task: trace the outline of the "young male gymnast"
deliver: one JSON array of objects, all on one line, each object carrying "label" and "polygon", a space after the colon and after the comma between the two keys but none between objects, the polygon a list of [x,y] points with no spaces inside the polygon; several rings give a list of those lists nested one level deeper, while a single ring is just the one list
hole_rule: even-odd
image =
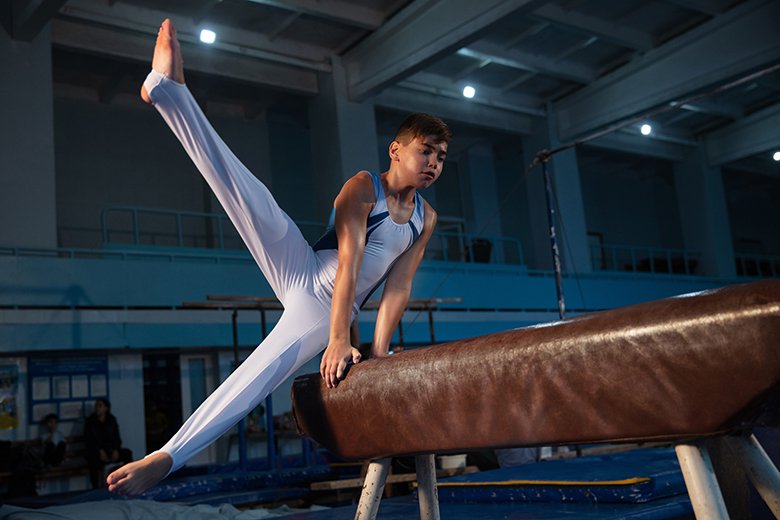
[{"label": "young male gymnast", "polygon": [[159,30],[152,62],[152,70],[141,88],[141,97],[158,110],[211,187],[285,309],[275,328],[244,362],[215,390],[161,449],[112,472],[106,479],[110,491],[134,496],[150,488],[232,427],[298,368],[325,348],[319,370],[328,388],[334,388],[344,376],[347,364],[360,362],[361,353],[350,344],[350,325],[365,301],[378,284],[385,283],[377,318],[371,353],[374,357],[387,355],[391,338],[409,298],[412,280],[436,223],[436,214],[417,191],[432,185],[441,174],[451,133],[441,119],[425,114],[413,114],[407,118],[389,147],[390,168],[382,175],[361,171],[347,181],[335,200],[335,224],[312,249],[294,223],[279,207],[266,187],[242,165],[212,128],[185,85],[181,53],[174,26],[167,18]]}]

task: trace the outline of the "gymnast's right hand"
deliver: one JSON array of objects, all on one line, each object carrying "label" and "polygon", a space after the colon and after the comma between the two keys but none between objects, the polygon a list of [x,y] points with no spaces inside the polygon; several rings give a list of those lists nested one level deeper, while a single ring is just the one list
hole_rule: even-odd
[{"label": "gymnast's right hand", "polygon": [[335,388],[340,380],[344,377],[348,362],[357,363],[361,360],[361,353],[349,343],[345,342],[330,342],[323,355],[320,367],[320,372],[328,388]]}]

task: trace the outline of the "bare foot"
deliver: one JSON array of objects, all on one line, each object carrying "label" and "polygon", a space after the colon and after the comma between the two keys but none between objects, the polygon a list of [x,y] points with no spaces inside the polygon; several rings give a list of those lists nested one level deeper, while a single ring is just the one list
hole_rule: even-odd
[{"label": "bare foot", "polygon": [[[165,19],[159,29],[153,56],[152,68],[156,71],[179,83],[184,84],[183,61],[179,43],[176,35],[176,31],[170,19]],[[147,103],[151,103],[150,96],[142,84],[141,91],[141,97]]]},{"label": "bare foot", "polygon": [[173,461],[167,453],[159,452],[142,459],[125,465],[109,474],[106,480],[109,491],[115,493],[123,495],[139,495],[159,483],[171,468]]}]

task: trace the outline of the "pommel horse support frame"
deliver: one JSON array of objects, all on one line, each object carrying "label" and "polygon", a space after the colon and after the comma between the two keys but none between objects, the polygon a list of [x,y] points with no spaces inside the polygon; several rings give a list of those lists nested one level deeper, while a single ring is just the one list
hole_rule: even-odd
[{"label": "pommel horse support frame", "polygon": [[780,474],[750,431],[758,424],[777,425],[780,405],[780,281],[760,281],[580,316],[566,321],[540,325],[423,348],[356,364],[336,389],[326,389],[318,373],[298,378],[293,385],[293,408],[299,430],[329,450],[347,459],[372,459],[355,518],[368,519],[375,517],[391,456],[417,455],[421,518],[439,518],[432,454],[501,447],[661,441],[674,443],[697,519],[727,518],[726,508],[703,439],[722,437],[743,462],[747,473],[775,516],[780,518]]}]

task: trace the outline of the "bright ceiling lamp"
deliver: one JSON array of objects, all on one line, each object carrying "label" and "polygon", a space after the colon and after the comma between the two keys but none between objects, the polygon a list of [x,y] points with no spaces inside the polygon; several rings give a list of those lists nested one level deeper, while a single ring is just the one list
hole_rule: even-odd
[{"label": "bright ceiling lamp", "polygon": [[775,151],[773,155],[773,159],[776,161],[780,161],[780,151]]},{"label": "bright ceiling lamp", "polygon": [[200,38],[201,42],[209,44],[213,44],[216,40],[216,34],[214,31],[207,29],[203,29],[200,33]]},{"label": "bright ceiling lamp", "polygon": [[641,134],[646,136],[648,135],[652,132],[652,128],[650,124],[645,123],[641,125],[640,130]]},{"label": "bright ceiling lamp", "polygon": [[462,93],[464,97],[469,98],[473,98],[475,95],[476,91],[474,87],[469,85],[466,85],[463,89]]}]

